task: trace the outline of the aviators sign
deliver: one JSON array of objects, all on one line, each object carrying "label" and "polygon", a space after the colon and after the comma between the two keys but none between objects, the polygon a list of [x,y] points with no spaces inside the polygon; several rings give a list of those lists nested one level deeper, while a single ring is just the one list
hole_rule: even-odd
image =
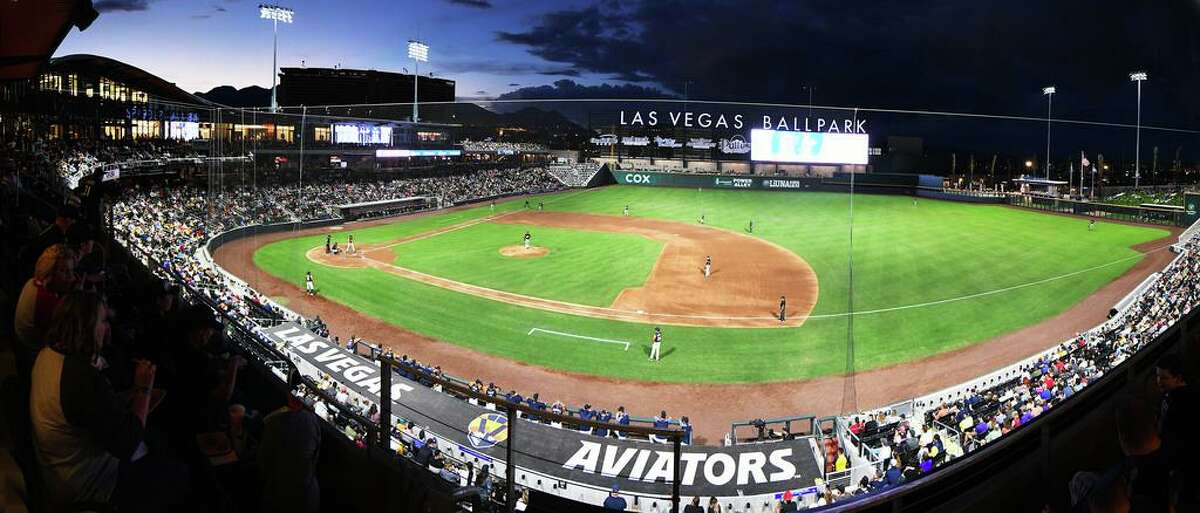
[{"label": "aviators sign", "polygon": [[619,115],[620,126],[641,127],[707,128],[740,130],[751,124],[757,125],[752,127],[767,130],[867,134],[866,120],[862,119],[836,118],[763,114],[759,116],[711,112],[640,110],[620,110]]},{"label": "aviators sign", "polygon": [[[671,445],[598,436],[521,419],[510,437],[508,416],[476,406],[396,375],[392,379],[393,413],[426,428],[426,432],[439,438],[439,449],[502,464],[508,444],[513,442],[513,454],[520,471],[530,471],[557,479],[561,484],[575,483],[602,490],[618,484],[624,494],[669,495],[675,467]],[[767,494],[809,486],[822,474],[808,438],[761,444],[746,444],[729,447],[683,446],[680,468],[683,494],[722,497]],[[364,397],[377,402],[382,387],[378,365],[340,347],[293,322],[263,329],[263,334],[288,353],[301,369],[319,370]],[[567,496],[567,486],[545,491]]]}]

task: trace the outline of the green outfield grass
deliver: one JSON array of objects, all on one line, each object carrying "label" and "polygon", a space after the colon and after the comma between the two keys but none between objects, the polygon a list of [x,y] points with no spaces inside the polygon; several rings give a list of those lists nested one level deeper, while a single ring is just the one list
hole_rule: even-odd
[{"label": "green outfield grass", "polygon": [[[635,235],[550,228],[538,226],[483,223],[394,247],[397,265],[421,272],[475,285],[532,296],[594,306],[610,306],[623,289],[641,286],[647,278],[663,248],[663,243]],[[502,247],[519,244],[526,230],[530,231],[533,245],[547,248],[551,252],[544,257],[528,259],[505,257],[497,251]]]},{"label": "green outfield grass", "polygon": [[[710,227],[743,231],[753,218],[755,234],[799,254],[815,269],[821,286],[813,317],[799,328],[747,329],[665,327],[664,360],[647,363],[651,325],[579,317],[514,306],[432,287],[372,269],[335,269],[308,262],[304,252],[323,243],[322,235],[286,240],[264,246],[254,255],[257,266],[302,288],[304,270],[312,269],[322,296],[415,332],[485,352],[547,367],[618,378],[678,382],[755,382],[808,378],[845,372],[848,340],[854,339],[854,368],[862,370],[921,358],[973,344],[1052,317],[1075,304],[1137,263],[1141,257],[1131,246],[1168,235],[1166,230],[1104,223],[1094,232],[1087,231],[1087,220],[1004,207],[921,200],[914,206],[910,197],[854,195],[851,239],[851,197],[845,194],[726,191],[618,186],[548,196],[547,210],[619,215],[627,203],[635,215],[694,223],[702,211]],[[565,231],[598,253],[568,259],[580,268],[543,259],[549,274],[530,273],[511,280],[482,254],[461,254],[453,250],[483,237],[509,242],[515,227],[488,223],[412,243],[430,252],[398,250],[403,265],[425,265],[439,275],[462,280],[496,280],[481,285],[550,298],[550,294],[607,296],[621,279],[630,284],[637,273],[613,272],[612,259],[638,253],[636,240],[598,238],[609,234]],[[488,206],[353,231],[357,243],[384,242],[489,215]],[[635,343],[627,353],[619,346],[538,333],[528,335],[532,327]],[[558,281],[573,272],[594,282],[565,284]],[[497,212],[521,208],[522,200],[497,205]],[[847,314],[852,296],[855,313],[852,338]],[[851,243],[853,247],[853,294],[849,294]],[[619,245],[598,251],[598,245]]]}]

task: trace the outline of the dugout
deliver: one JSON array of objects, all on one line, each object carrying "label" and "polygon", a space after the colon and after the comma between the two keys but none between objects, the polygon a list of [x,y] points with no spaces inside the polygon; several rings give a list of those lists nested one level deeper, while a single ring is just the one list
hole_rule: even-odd
[{"label": "dugout", "polygon": [[423,196],[341,205],[337,207],[342,218],[348,220],[353,220],[412,212],[433,208],[438,205],[437,198]]}]

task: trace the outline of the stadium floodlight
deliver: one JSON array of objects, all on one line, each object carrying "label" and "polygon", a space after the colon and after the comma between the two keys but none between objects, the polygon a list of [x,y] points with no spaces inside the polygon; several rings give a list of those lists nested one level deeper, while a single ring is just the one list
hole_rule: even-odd
[{"label": "stadium floodlight", "polygon": [[278,24],[281,22],[289,24],[293,22],[294,11],[292,9],[276,5],[260,4],[260,19],[264,19],[271,20],[273,24],[273,56],[272,77],[271,100],[271,111],[276,112],[278,108],[276,91],[277,79],[277,34]]},{"label": "stadium floodlight", "polygon": [[1148,74],[1144,71],[1136,71],[1129,74],[1130,80],[1137,83],[1137,118],[1135,142],[1135,191],[1140,185],[1140,124],[1141,102],[1141,91],[1142,83],[1148,79]]},{"label": "stadium floodlight", "polygon": [[428,62],[429,47],[426,43],[416,40],[408,40],[408,57],[414,60],[414,72],[413,74],[414,88],[413,112],[412,119],[414,123],[418,122],[418,97],[419,65],[420,62]]},{"label": "stadium floodlight", "polygon": [[1052,99],[1054,94],[1056,93],[1056,86],[1048,86],[1043,88],[1043,93],[1048,99],[1047,121],[1046,140],[1046,160],[1044,164],[1046,179],[1049,180],[1050,162],[1050,142],[1051,120]]}]

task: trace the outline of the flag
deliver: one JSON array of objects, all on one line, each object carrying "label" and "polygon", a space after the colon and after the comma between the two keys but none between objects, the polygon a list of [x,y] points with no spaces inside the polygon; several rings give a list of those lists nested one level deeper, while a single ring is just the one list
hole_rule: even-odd
[{"label": "flag", "polygon": [[1081,167],[1085,168],[1090,165],[1090,163],[1083,152],[1081,150]]}]

